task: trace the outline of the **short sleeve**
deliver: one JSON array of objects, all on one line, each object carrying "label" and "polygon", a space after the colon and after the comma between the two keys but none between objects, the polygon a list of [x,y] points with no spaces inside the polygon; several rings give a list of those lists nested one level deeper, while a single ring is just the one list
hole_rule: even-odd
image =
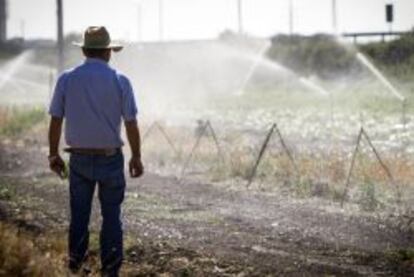
[{"label": "short sleeve", "polygon": [[122,115],[124,120],[127,121],[131,121],[136,119],[138,113],[138,109],[137,106],[133,89],[131,84],[127,77],[123,76],[124,75],[119,75],[120,87],[121,85],[122,93]]},{"label": "short sleeve", "polygon": [[50,105],[49,110],[49,114],[54,117],[56,117],[63,118],[65,114],[64,105],[65,100],[64,91],[64,80],[66,75],[61,75],[58,80],[54,90],[53,96]]}]

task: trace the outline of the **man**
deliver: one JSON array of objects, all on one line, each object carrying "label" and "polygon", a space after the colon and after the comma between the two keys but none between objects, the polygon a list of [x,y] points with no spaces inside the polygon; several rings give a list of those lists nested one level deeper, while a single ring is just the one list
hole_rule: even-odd
[{"label": "man", "polygon": [[123,143],[120,136],[121,122],[123,118],[132,155],[129,165],[129,169],[132,179],[143,175],[143,166],[141,160],[139,127],[136,119],[137,111],[133,90],[127,77],[117,72],[108,65],[112,51],[120,51],[122,46],[112,44],[110,36],[105,27],[88,27],[84,34],[84,41],[75,45],[80,46],[86,59],[84,63],[74,69],[64,72],[58,79],[49,110],[51,117],[49,132],[49,145],[50,149],[49,158],[50,168],[60,176],[64,176],[66,167],[59,153],[59,144],[63,119],[65,119],[65,136],[66,142],[69,147],[65,150],[70,153],[69,172],[70,194],[70,209],[71,213],[69,233],[69,268],[72,273],[78,272],[85,258],[88,247],[89,234],[88,228],[95,185],[98,184],[98,194],[101,206],[102,224],[100,235],[100,244],[102,271],[104,276],[117,276],[122,262],[123,245],[121,216],[121,204],[123,200],[126,183],[124,175],[124,161],[121,149]]}]

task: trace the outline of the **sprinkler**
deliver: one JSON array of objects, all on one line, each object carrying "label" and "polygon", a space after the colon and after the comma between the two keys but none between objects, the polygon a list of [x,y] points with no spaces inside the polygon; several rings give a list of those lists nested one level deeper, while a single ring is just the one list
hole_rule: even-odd
[{"label": "sprinkler", "polygon": [[384,74],[380,72],[378,68],[376,68],[372,62],[370,62],[366,56],[360,52],[356,53],[356,57],[364,66],[368,68],[371,72],[393,95],[401,101],[405,100],[404,96],[398,91],[397,90],[385,76]]},{"label": "sprinkler", "polygon": [[261,48],[260,48],[256,57],[253,61],[247,73],[245,78],[243,79],[241,84],[237,92],[237,95],[241,95],[244,91],[249,82],[254,75],[255,72],[257,68],[261,63],[266,53],[269,49],[271,47],[271,43],[267,40]]}]

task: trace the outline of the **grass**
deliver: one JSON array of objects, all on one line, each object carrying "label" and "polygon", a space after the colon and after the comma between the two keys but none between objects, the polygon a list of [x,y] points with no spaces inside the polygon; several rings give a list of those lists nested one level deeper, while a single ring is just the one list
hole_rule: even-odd
[{"label": "grass", "polygon": [[12,193],[8,187],[3,187],[5,186],[0,185],[0,200],[5,200],[7,201],[12,199]]},{"label": "grass", "polygon": [[15,183],[10,181],[10,180],[0,177],[0,201],[10,201],[16,199]]},{"label": "grass", "polygon": [[[0,243],[0,276],[30,276],[34,277],[55,276],[67,276],[67,235],[63,232],[49,231],[40,234],[36,234],[8,223],[0,222],[0,241],[5,243]],[[91,233],[90,248],[90,255],[87,262],[90,267],[91,273],[87,276],[100,276],[99,247],[99,237],[97,233]],[[132,273],[137,268],[131,264],[125,263],[121,270],[121,276],[137,276]],[[129,237],[125,237],[125,246],[127,252],[136,242]]]},{"label": "grass", "polygon": [[0,222],[0,241],[5,242],[0,244],[0,276],[65,276],[65,260],[64,256],[65,250],[65,244],[59,235],[37,236],[21,230],[11,225]]},{"label": "grass", "polygon": [[[283,191],[300,198],[318,197],[341,203],[343,196],[345,201],[358,205],[361,210],[371,212],[399,205],[398,190],[402,187],[404,199],[410,199],[414,193],[414,187],[409,185],[414,178],[414,164],[396,153],[380,151],[381,157],[390,168],[395,178],[394,183],[389,179],[384,170],[365,141],[362,144],[355,165],[347,192],[344,197],[345,185],[351,160],[350,154],[354,146],[348,146],[350,153],[339,148],[315,150],[310,152],[297,150],[292,151],[298,172],[275,137],[272,142],[258,167],[257,173],[251,188],[269,191]],[[225,131],[219,134],[219,140],[224,153],[224,164],[217,154],[217,150],[213,141],[207,138],[203,138],[199,146],[194,152],[184,175],[185,178],[202,178],[203,181],[220,182],[234,181],[240,186],[245,186],[250,175],[262,141],[260,138],[253,146],[250,140]],[[191,151],[196,139],[189,128],[184,127],[179,130],[175,127],[165,129],[170,134],[181,154],[175,157],[164,141],[163,137],[154,133],[143,149],[144,156],[149,161],[155,161],[162,155],[164,173],[180,174],[183,165]]]},{"label": "grass", "polygon": [[21,134],[25,131],[29,129],[34,125],[42,121],[46,118],[46,114],[44,109],[38,108],[11,108],[7,109],[3,108],[0,111],[0,136],[11,137],[15,137]]},{"label": "grass", "polygon": [[[10,223],[0,222],[0,268],[0,276],[31,276],[35,277],[52,276],[67,276],[67,234],[62,231],[55,231],[51,228],[35,233],[23,227],[17,227]],[[142,240],[134,236],[124,235],[125,260],[121,270],[120,276],[156,276],[165,274],[165,276],[210,276],[217,267],[217,261],[212,258],[203,256],[189,250],[162,241]],[[90,271],[90,277],[100,276],[99,245],[99,236],[97,232],[91,232],[90,237],[89,254],[86,263]],[[202,273],[197,274],[183,275],[182,272],[191,272],[195,270]],[[186,263],[176,263],[180,260]]]}]

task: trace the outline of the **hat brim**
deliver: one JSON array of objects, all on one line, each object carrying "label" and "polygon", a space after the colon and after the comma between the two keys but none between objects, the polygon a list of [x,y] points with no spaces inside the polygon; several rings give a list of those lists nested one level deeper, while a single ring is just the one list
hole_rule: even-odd
[{"label": "hat brim", "polygon": [[85,43],[79,42],[72,42],[73,45],[83,48],[88,49],[110,49],[115,52],[118,52],[122,50],[123,48],[123,46],[118,44],[114,44],[112,43],[106,46],[98,47],[100,46],[87,46],[83,44]]}]

